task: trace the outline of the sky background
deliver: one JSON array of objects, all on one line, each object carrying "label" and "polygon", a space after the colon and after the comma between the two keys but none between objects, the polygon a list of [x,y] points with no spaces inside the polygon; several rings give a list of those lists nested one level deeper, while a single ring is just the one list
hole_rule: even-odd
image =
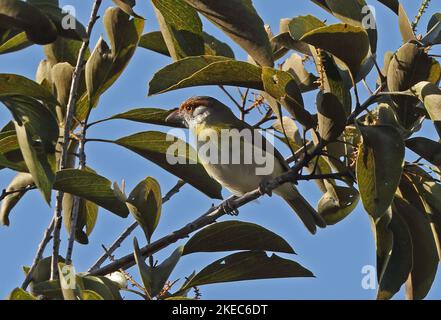
[{"label": "sky background", "polygon": [[[366,265],[375,265],[375,246],[368,217],[361,205],[348,217],[336,225],[318,231],[313,237],[284,202],[278,197],[263,197],[256,203],[248,204],[240,209],[239,220],[260,224],[285,238],[297,252],[297,256],[281,255],[297,261],[312,271],[317,278],[301,278],[261,280],[201,286],[202,299],[374,299],[377,291],[362,289],[362,268]],[[179,90],[147,98],[148,82],[159,69],[171,62],[169,58],[140,48],[123,74],[113,86],[102,96],[98,107],[92,112],[91,122],[134,108],[145,107],[173,108],[189,97],[195,95],[211,95],[231,106],[231,101],[217,88],[199,87]],[[9,227],[0,226],[0,297],[5,297],[15,287],[19,286],[23,280],[22,265],[30,265],[43,234],[53,215],[53,203],[50,209],[39,193],[35,191],[27,194],[14,209],[10,217],[11,223]],[[126,180],[126,190],[130,190],[145,177],[152,176],[158,180],[164,193],[176,183],[177,178],[141,157],[113,144],[87,143],[87,164],[100,174],[112,181]],[[161,220],[153,238],[158,239],[201,215],[213,203],[217,203],[187,184],[172,200],[164,205]],[[87,246],[75,244],[73,261],[78,272],[87,270],[102,253],[101,244],[109,245],[133,220],[131,216],[124,220],[100,208],[98,220]],[[254,5],[262,18],[277,34],[280,19],[309,14],[331,21],[336,20],[309,0],[254,0]],[[379,32],[378,51],[378,62],[382,65],[385,50],[396,50],[401,45],[396,14],[373,0],[367,2],[375,7]],[[34,46],[19,52],[0,56],[0,73],[17,73],[34,80],[37,66],[44,56],[42,47]],[[135,123],[122,120],[115,120],[94,126],[88,132],[88,137],[114,139],[142,131],[166,129],[157,126]],[[227,254],[198,253],[182,257],[170,279],[182,278]],[[149,0],[137,0],[136,12],[146,18],[145,32],[158,30],[157,21]],[[209,22],[203,19],[205,31],[228,43],[234,49],[237,59],[246,60],[246,53]],[[90,13],[92,1],[61,0],[61,5],[73,5],[77,10],[77,18],[85,25]],[[300,183],[299,188],[304,196],[315,205],[322,195],[314,182]],[[140,245],[145,245],[144,235],[138,229],[115,254],[121,256],[131,252],[133,235],[137,235]],[[423,32],[432,13],[441,10],[434,0],[420,23],[418,31]],[[441,276],[438,275],[427,298],[441,299]],[[15,173],[6,169],[0,171],[0,189],[6,188]],[[412,20],[421,1],[405,0],[403,4]],[[12,119],[6,108],[0,107],[0,127]],[[104,31],[99,20],[93,34],[91,49]],[[180,241],[154,257],[161,260],[185,241]],[[315,94],[305,94],[305,105],[314,106]],[[438,139],[430,128],[425,128],[421,133],[433,139]],[[104,0],[100,13],[113,4],[110,0]],[[66,235],[64,228],[61,252],[65,253]],[[377,73],[371,72],[369,84],[373,84]],[[363,100],[366,96],[366,90],[360,85]],[[133,268],[129,272],[137,277],[137,270]],[[405,297],[401,291],[395,298]],[[128,294],[122,294],[127,298],[134,298]],[[228,196],[228,191],[224,190],[224,196]],[[45,255],[50,255],[49,249]]]}]

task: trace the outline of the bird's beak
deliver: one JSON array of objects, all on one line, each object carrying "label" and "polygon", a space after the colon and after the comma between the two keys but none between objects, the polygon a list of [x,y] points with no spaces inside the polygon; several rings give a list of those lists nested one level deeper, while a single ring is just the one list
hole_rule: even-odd
[{"label": "bird's beak", "polygon": [[165,120],[166,122],[174,125],[187,127],[187,121],[186,123],[183,113],[178,109],[176,109],[168,115]]}]

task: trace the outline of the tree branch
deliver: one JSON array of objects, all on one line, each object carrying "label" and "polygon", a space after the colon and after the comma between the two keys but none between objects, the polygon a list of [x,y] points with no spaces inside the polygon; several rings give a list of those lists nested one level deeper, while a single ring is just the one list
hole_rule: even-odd
[{"label": "tree branch", "polygon": [[[59,168],[61,170],[66,169],[68,156],[68,143],[72,127],[73,120],[75,115],[75,109],[77,98],[79,84],[81,75],[83,71],[85,63],[85,54],[88,48],[93,27],[98,18],[98,10],[103,0],[95,0],[93,6],[89,21],[86,29],[87,39],[83,42],[78,55],[76,66],[73,73],[71,86],[67,105],[66,118],[64,125],[64,133],[62,139],[62,147]],[[51,271],[51,279],[55,279],[57,275],[61,223],[62,217],[62,202],[64,193],[60,191],[57,194],[54,218],[55,223]],[[75,233],[76,222],[76,218],[72,216],[73,224],[71,228]],[[68,262],[67,258],[66,263],[70,264],[70,257]]]},{"label": "tree branch", "polygon": [[45,231],[43,238],[39,245],[32,264],[30,269],[27,274],[21,286],[21,287],[25,291],[32,279],[33,274],[38,263],[41,259],[43,255],[45,249],[52,237],[52,233],[54,228],[55,222],[55,218],[52,218],[52,219],[49,225]]},{"label": "tree branch", "polygon": [[[138,224],[135,220],[128,228],[126,228],[105,253],[95,262],[93,266],[89,268],[89,272],[99,268],[114,251],[119,248],[125,239],[135,230]],[[166,194],[162,199],[162,203],[165,203],[170,200],[173,196],[179,192],[182,187],[187,183],[180,179],[173,188],[169,190]]]},{"label": "tree branch", "polygon": [[29,186],[15,190],[8,191],[5,189],[4,188],[0,196],[0,201],[2,201],[8,196],[17,193],[25,192],[36,189],[36,186]]}]

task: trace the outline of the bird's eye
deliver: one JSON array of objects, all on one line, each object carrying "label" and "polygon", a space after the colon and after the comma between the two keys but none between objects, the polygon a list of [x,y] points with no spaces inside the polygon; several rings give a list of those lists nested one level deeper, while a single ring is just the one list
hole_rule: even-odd
[{"label": "bird's eye", "polygon": [[192,106],[188,105],[184,108],[188,111],[191,111],[193,109]]}]

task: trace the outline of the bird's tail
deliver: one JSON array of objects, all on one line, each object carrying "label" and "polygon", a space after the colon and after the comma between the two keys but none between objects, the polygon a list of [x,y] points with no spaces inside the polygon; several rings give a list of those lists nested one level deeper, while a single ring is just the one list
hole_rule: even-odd
[{"label": "bird's tail", "polygon": [[316,234],[316,225],[322,228],[326,228],[326,222],[320,217],[316,211],[306,200],[292,184],[286,183],[274,190],[275,193],[282,197],[297,214],[302,221],[306,227],[312,234]]}]

